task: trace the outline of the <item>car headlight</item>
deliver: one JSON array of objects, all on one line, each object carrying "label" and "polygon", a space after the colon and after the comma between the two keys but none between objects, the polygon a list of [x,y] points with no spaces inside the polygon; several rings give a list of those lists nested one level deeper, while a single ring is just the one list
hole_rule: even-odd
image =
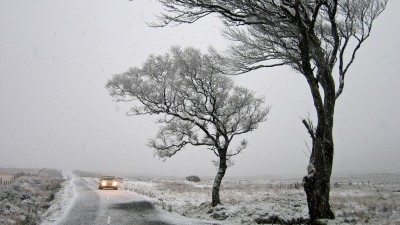
[{"label": "car headlight", "polygon": [[101,184],[102,186],[106,186],[107,184],[107,182],[106,181],[102,181]]},{"label": "car headlight", "polygon": [[113,182],[112,185],[113,186],[117,186],[119,184],[117,182]]}]

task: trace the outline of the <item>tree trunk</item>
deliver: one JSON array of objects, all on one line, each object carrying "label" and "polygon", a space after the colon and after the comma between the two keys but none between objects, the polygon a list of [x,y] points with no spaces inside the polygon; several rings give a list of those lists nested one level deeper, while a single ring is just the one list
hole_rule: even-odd
[{"label": "tree trunk", "polygon": [[214,207],[218,205],[219,204],[221,204],[219,192],[221,183],[226,171],[227,167],[226,159],[227,161],[226,155],[226,151],[220,151],[219,153],[220,157],[219,164],[219,168],[216,176],[214,182],[212,190],[212,206]]},{"label": "tree trunk", "polygon": [[311,224],[315,224],[317,219],[334,219],[334,214],[330,206],[329,200],[330,186],[330,182],[328,178],[327,180],[323,173],[316,173],[312,176],[305,176],[303,182],[304,180],[304,188],[307,198],[309,213]]},{"label": "tree trunk", "polygon": [[[318,77],[320,78],[319,82],[323,89],[323,95],[320,94],[319,84],[318,86],[311,77],[311,70],[310,75],[306,76],[313,96],[314,104],[316,108],[318,120],[316,128],[312,137],[313,142],[308,171],[308,175],[304,177],[303,181],[308,205],[311,224],[315,224],[316,220],[321,219],[334,219],[334,214],[331,209],[329,201],[330,187],[330,179],[332,171],[334,147],[333,136],[333,126],[334,110],[336,101],[335,90],[335,84],[332,78],[331,70],[321,64],[318,68]],[[322,102],[322,95],[324,99]]]},{"label": "tree trunk", "polygon": [[332,171],[334,148],[332,130],[333,132],[333,120],[335,100],[334,98],[328,99],[326,96],[324,107],[324,114],[319,116],[318,121],[317,128],[315,132],[315,137],[313,140],[312,150],[309,167],[308,176],[305,176],[303,180],[304,184],[304,189],[306,194],[311,224],[315,224],[316,220],[321,219],[334,219],[334,214],[331,209],[329,201],[330,197],[330,179]]}]

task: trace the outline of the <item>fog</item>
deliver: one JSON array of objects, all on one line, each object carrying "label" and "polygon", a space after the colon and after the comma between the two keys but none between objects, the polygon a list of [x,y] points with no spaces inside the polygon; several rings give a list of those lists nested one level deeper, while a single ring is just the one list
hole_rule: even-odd
[{"label": "fog", "polygon": [[[161,8],[157,2],[148,0],[104,0],[56,1],[44,0],[30,1],[16,0],[10,1],[0,0],[0,167],[42,167],[128,173],[144,175],[177,175],[182,176],[192,174],[213,176],[216,171],[211,161],[215,156],[211,151],[200,147],[187,148],[165,161],[158,159],[146,143],[157,134],[156,116],[125,116],[129,103],[114,103],[104,85],[114,74],[123,72],[133,66],[140,66],[150,54],[165,54],[172,45],[191,46],[205,50],[211,45],[220,50],[226,49],[230,42],[224,39],[220,33],[222,26],[217,18],[207,17],[194,24],[162,28],[151,28],[145,23],[154,21]],[[334,174],[365,173],[400,173],[399,129],[400,125],[400,90],[397,86],[400,82],[400,31],[398,27],[400,16],[396,11],[400,6],[400,1],[389,1],[387,8],[374,24],[372,34],[360,51],[347,76],[344,92],[336,103],[334,132],[335,146]],[[308,162],[306,142],[310,144],[310,138],[300,120],[309,114],[315,115],[311,97],[306,81],[301,75],[286,67],[253,71],[247,74],[233,77],[236,83],[253,90],[259,95],[264,95],[271,110],[267,121],[261,124],[257,130],[244,136],[250,144],[242,153],[234,158],[235,165],[227,170],[227,176],[292,175],[305,175]]]}]

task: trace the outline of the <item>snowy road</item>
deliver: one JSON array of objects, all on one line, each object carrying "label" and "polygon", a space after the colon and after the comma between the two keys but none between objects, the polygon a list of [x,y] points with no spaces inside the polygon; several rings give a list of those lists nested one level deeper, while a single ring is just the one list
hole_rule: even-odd
[{"label": "snowy road", "polygon": [[98,190],[98,180],[93,178],[86,178],[74,177],[72,181],[76,192],[76,196],[68,212],[58,224],[63,225],[79,225],[83,224],[88,225],[110,224],[117,225],[164,225],[175,224],[179,225],[190,224],[219,224],[206,221],[194,220],[179,216],[159,210],[152,204],[133,192],[122,190]]}]

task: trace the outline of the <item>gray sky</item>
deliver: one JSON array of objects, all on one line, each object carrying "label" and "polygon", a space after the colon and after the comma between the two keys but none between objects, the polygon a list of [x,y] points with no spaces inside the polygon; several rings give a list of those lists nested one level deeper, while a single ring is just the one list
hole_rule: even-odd
[{"label": "gray sky", "polygon": [[[188,148],[164,162],[153,157],[153,151],[146,146],[148,139],[155,136],[158,128],[154,123],[156,117],[125,117],[127,105],[114,103],[104,87],[106,82],[113,74],[123,72],[132,66],[140,66],[150,53],[163,54],[173,45],[192,46],[205,50],[210,44],[222,51],[230,44],[220,34],[221,23],[216,19],[209,17],[194,24],[163,28],[149,28],[145,23],[153,21],[161,8],[155,1],[145,0],[97,0],[38,0],[34,1],[16,0],[0,0],[0,167],[46,167],[133,173],[138,174],[183,175],[193,174],[213,176],[216,172],[211,162],[214,157],[213,153],[202,148]],[[372,35],[364,45],[348,75],[344,92],[337,103],[334,129],[335,149],[334,173],[400,172],[400,118],[400,90],[397,86],[400,82],[400,31],[398,27],[400,16],[397,11],[400,6],[400,1],[390,1],[387,8],[375,23]],[[306,173],[307,158],[304,153],[307,149],[305,143],[309,138],[300,118],[315,112],[305,79],[287,67],[254,71],[246,75],[234,77],[236,83],[247,87],[266,97],[267,102],[272,108],[267,121],[260,125],[257,130],[246,136],[249,142],[248,148],[235,158],[235,165],[228,169],[227,175],[233,176],[264,175],[302,175]]]}]

